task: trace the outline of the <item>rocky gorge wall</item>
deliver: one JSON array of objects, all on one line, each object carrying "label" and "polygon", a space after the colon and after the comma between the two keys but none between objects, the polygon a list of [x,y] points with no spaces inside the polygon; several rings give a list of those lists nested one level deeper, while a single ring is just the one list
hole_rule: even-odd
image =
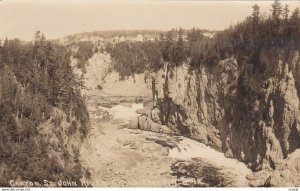
[{"label": "rocky gorge wall", "polygon": [[[84,127],[80,120],[73,116],[68,115],[60,109],[53,107],[50,119],[43,123],[38,126],[39,137],[44,141],[47,145],[45,149],[48,153],[49,157],[55,159],[60,167],[65,171],[65,175],[70,181],[75,182],[76,186],[80,186],[80,181],[89,178],[88,169],[82,166],[79,160],[79,153],[83,143],[87,136],[88,129],[84,129],[90,127]],[[58,180],[52,181],[53,187],[60,186]],[[53,168],[58,168],[54,166]]]},{"label": "rocky gorge wall", "polygon": [[[167,62],[163,69],[152,75],[152,85],[154,108],[151,115],[146,115],[150,118],[155,113],[157,123],[169,127],[175,133],[190,137],[225,153],[225,156],[235,158],[246,163],[253,171],[281,169],[284,160],[300,146],[300,111],[299,106],[300,84],[300,61],[299,52],[293,52],[289,54],[281,50],[265,50],[260,52],[258,64],[240,60],[239,62],[233,57],[220,61],[215,67],[204,64],[197,68],[189,68],[187,62],[179,67],[171,68]],[[137,126],[144,126],[143,123]]]},{"label": "rocky gorge wall", "polygon": [[76,67],[78,60],[74,58],[72,60],[72,64],[74,73],[78,76],[83,79],[85,90],[82,91],[85,93],[90,90],[99,90],[103,93],[107,95],[114,96],[144,96],[151,97],[151,89],[150,84],[147,80],[144,73],[138,74],[133,75],[135,76],[127,76],[123,79],[121,79],[121,75],[118,72],[114,71],[113,66],[112,59],[109,53],[106,52],[102,53],[98,52],[94,53],[90,59],[88,59],[86,66],[86,71],[84,72],[79,68]]}]

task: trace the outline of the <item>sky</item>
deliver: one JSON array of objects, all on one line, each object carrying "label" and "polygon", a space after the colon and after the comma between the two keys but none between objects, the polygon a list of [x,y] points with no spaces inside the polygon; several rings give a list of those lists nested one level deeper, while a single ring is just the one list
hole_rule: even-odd
[{"label": "sky", "polygon": [[[270,14],[271,5],[272,1],[195,1],[176,1],[154,0],[143,1],[141,0],[122,1],[118,0],[109,1],[97,0],[0,0],[0,39],[6,38],[19,38],[23,40],[32,40],[35,31],[39,30],[45,34],[48,39],[57,38],[77,33],[105,30],[142,29],[165,30],[181,27],[186,29],[195,28],[214,30],[222,30],[246,18],[252,11],[252,5],[257,4],[261,7],[261,13]],[[300,7],[300,1],[282,1],[282,4],[288,4],[292,11],[295,7]]]}]

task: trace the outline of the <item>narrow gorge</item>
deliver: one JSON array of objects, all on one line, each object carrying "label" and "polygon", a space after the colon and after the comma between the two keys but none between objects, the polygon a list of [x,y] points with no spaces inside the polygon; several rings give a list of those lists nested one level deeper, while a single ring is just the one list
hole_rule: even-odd
[{"label": "narrow gorge", "polygon": [[[169,62],[164,62],[163,68],[155,72],[147,72],[137,75],[134,81],[131,77],[119,80],[118,73],[111,71],[104,75],[101,80],[96,82],[89,92],[93,92],[93,98],[115,100],[115,104],[130,103],[135,99],[143,102],[145,107],[133,109],[138,112],[132,116],[126,114],[131,112],[126,110],[123,114],[112,114],[124,120],[125,127],[129,129],[137,129],[158,133],[157,137],[162,135],[171,136],[183,136],[195,140],[223,153],[225,157],[235,159],[247,165],[253,172],[248,171],[245,175],[250,186],[299,186],[299,132],[299,75],[300,61],[299,52],[295,51],[288,55],[283,49],[262,50],[259,55],[260,65],[255,65],[233,57],[222,60],[212,67],[205,63],[196,68],[190,67],[189,61],[185,62],[180,66],[171,67]],[[109,70],[101,67],[108,68],[112,66],[112,58],[95,61],[93,56],[89,61],[88,68],[86,75],[92,77],[91,72],[101,70]],[[201,153],[201,149],[191,156],[205,158],[208,153]],[[189,152],[180,151],[176,156],[190,156]],[[108,53],[103,54],[95,54],[102,58],[111,57]],[[135,87],[134,91],[127,91],[131,87]],[[100,104],[104,110],[107,104]],[[210,159],[214,164],[218,159]],[[100,91],[97,84],[103,87]],[[126,132],[121,136],[126,137]],[[118,89],[120,85],[124,89]],[[114,100],[109,103],[113,105]],[[166,144],[175,144],[171,142]],[[147,137],[147,133],[143,136]]]},{"label": "narrow gorge", "polygon": [[[0,1],[0,22],[6,30],[0,30],[0,186],[7,187],[287,187],[293,189],[300,186],[300,4],[296,1],[242,1],[153,1],[149,2],[131,1],[120,1],[110,2],[77,0],[69,3],[28,1],[26,5],[18,1]],[[45,34],[38,30],[34,32],[39,26]]]},{"label": "narrow gorge", "polygon": [[[169,70],[167,62],[164,68],[152,76],[152,85],[154,108],[146,117],[152,121],[146,121],[144,116],[140,117],[138,125],[140,129],[152,128],[158,129],[152,122],[168,126],[174,134],[184,135],[207,145],[224,153],[226,157],[235,158],[243,162],[254,171],[265,171],[266,182],[261,181],[259,186],[270,184],[272,186],[299,185],[299,157],[300,138],[299,130],[300,126],[299,103],[299,72],[300,64],[298,50],[287,56],[285,50],[264,50],[259,54],[261,65],[256,67],[249,63],[238,62],[234,57],[220,61],[217,65],[211,68],[204,64],[196,69],[189,68],[187,64]],[[273,178],[266,172],[276,171],[274,177],[280,180],[278,184],[274,185],[266,179]],[[291,165],[291,169],[284,169],[287,164]],[[286,175],[280,177],[280,173]]]},{"label": "narrow gorge", "polygon": [[[153,42],[135,43],[120,42],[112,47],[107,44],[105,53],[96,53],[88,60],[86,78],[87,87],[96,95],[106,96],[106,98],[119,96],[117,103],[128,102],[128,97],[134,97],[142,102],[146,107],[136,109],[137,116],[127,117],[125,127],[174,136],[183,136],[200,142],[217,151],[224,153],[224,157],[236,159],[246,165],[254,173],[248,173],[247,178],[249,186],[299,186],[300,110],[299,100],[300,90],[300,53],[297,45],[285,47],[280,44],[268,49],[263,45],[257,50],[239,50],[227,45],[221,49],[219,53],[212,53],[216,48],[228,43],[226,38],[233,38],[240,29],[235,29],[229,34],[221,33],[213,39],[210,49],[202,51],[207,54],[202,61],[195,62],[195,52],[188,56],[176,60],[180,47],[168,35],[174,35],[174,31],[167,33],[165,39],[157,42],[163,44],[158,46]],[[201,42],[187,42],[192,52],[195,44]],[[197,35],[196,30],[190,32],[190,36]],[[147,60],[143,60],[145,56],[138,52],[143,50]],[[248,26],[251,22],[246,22],[242,25]],[[206,152],[197,154],[205,156]],[[200,35],[200,38],[208,39]],[[132,62],[127,63],[131,58]]]}]

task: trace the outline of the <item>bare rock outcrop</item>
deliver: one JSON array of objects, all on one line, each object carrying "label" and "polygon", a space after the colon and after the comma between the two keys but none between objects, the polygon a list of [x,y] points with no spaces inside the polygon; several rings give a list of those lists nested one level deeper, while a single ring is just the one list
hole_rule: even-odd
[{"label": "bare rock outcrop", "polygon": [[134,117],[132,118],[127,126],[127,128],[132,129],[138,129],[142,130],[155,132],[159,133],[170,134],[174,134],[178,131],[175,131],[171,129],[165,125],[162,125],[156,122],[157,118],[156,114],[157,110],[148,110],[144,109],[142,110],[138,110],[137,112],[143,115],[136,117]]},{"label": "bare rock outcrop", "polygon": [[246,177],[250,180],[250,186],[256,187],[260,186],[285,187],[292,187],[299,186],[300,184],[300,149],[297,149],[285,159],[282,162],[274,171],[264,170],[258,172],[254,172]]},{"label": "bare rock outcrop", "polygon": [[[300,107],[299,103],[300,87],[300,65],[298,52],[288,53],[278,50],[264,50],[260,52],[258,64],[242,60],[237,61],[234,57],[223,60],[216,65],[203,64],[198,68],[189,68],[187,62],[178,67],[171,67],[166,62],[164,69],[152,75],[153,93],[156,123],[168,126],[173,131],[200,141],[220,151],[224,152],[227,157],[232,157],[244,162],[255,171],[264,170],[272,172],[281,166],[287,157],[300,147]],[[147,124],[151,123],[146,120],[147,117],[142,117],[141,122]],[[273,185],[271,177],[268,184]],[[272,179],[279,177],[275,173]],[[294,185],[300,185],[294,181]]]}]

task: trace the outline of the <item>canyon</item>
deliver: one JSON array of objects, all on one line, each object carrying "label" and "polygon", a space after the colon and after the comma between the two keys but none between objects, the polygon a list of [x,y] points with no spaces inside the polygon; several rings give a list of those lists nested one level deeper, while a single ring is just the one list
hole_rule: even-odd
[{"label": "canyon", "polygon": [[[300,66],[299,57],[299,52],[295,51],[287,57],[283,50],[265,50],[260,53],[261,65],[257,66],[253,64],[239,62],[234,57],[222,60],[215,66],[202,65],[198,68],[191,68],[187,62],[178,67],[170,67],[168,62],[164,62],[164,68],[154,73],[145,72],[134,79],[130,77],[124,80],[119,80],[117,73],[111,71],[102,76],[100,81],[96,82],[89,92],[99,92],[107,97],[120,96],[119,99],[130,96],[143,96],[140,101],[146,98],[152,102],[147,104],[147,108],[136,108],[136,115],[125,120],[124,127],[135,130],[142,130],[143,134],[147,131],[158,133],[156,136],[164,135],[169,136],[183,136],[204,144],[217,151],[224,153],[224,157],[236,159],[246,165],[250,169],[245,176],[250,186],[299,186],[299,157],[300,138],[299,129],[300,125],[299,104],[299,70]],[[89,67],[87,74],[91,76],[89,71],[96,71],[95,67],[106,67],[107,72],[108,65],[90,60]],[[104,89],[96,90],[99,82]],[[204,158],[208,153],[198,153]]]},{"label": "canyon", "polygon": [[[166,62],[164,69],[152,76],[154,107],[150,115],[145,114],[147,121],[144,116],[139,118],[139,128],[145,129],[153,121],[159,124],[167,126],[176,134],[180,134],[196,140],[224,153],[226,157],[235,158],[243,162],[254,171],[264,172],[265,179],[257,183],[255,176],[249,176],[253,185],[258,186],[295,186],[299,185],[299,147],[300,141],[299,84],[299,52],[294,52],[289,56],[284,58],[285,52],[279,50],[263,51],[260,56],[262,65],[254,69],[251,63],[243,64],[232,58],[221,61],[211,69],[204,64],[199,68],[191,70],[186,64],[170,69]],[[269,182],[275,177],[279,179],[279,183]],[[285,167],[292,164],[291,169]],[[258,70],[264,68],[263,72]]]}]

